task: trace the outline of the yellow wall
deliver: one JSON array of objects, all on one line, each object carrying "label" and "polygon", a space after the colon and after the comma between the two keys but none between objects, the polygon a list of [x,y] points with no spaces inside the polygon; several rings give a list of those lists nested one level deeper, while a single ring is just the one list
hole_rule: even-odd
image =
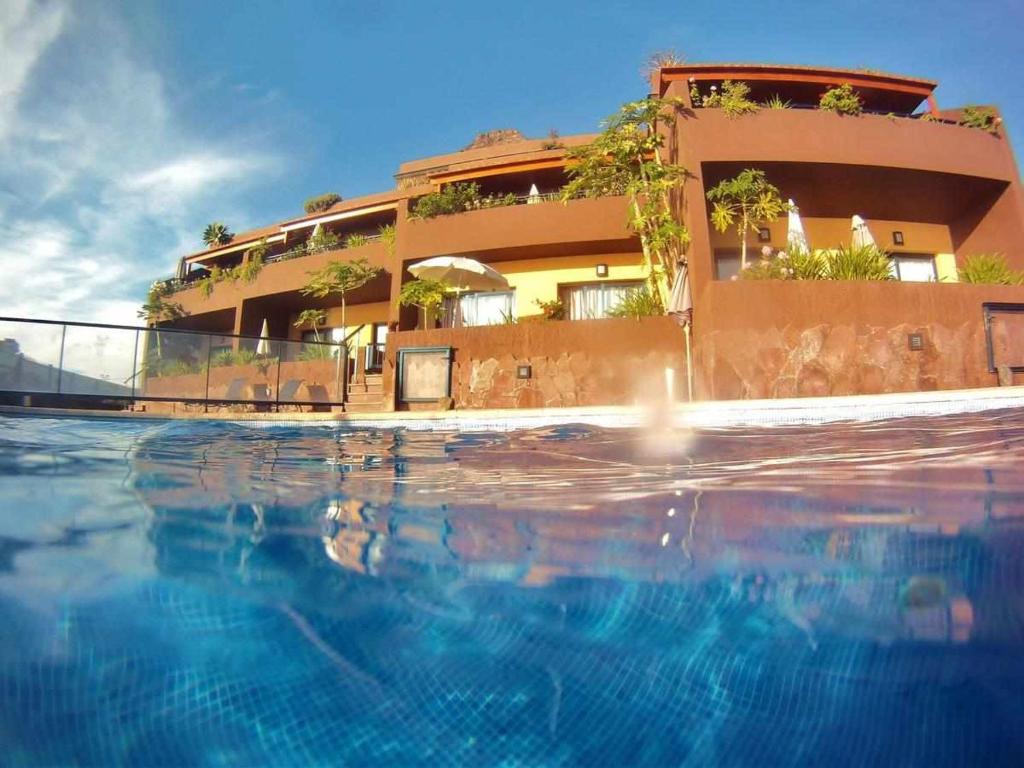
[{"label": "yellow wall", "polygon": [[[870,219],[866,222],[869,230],[880,247],[890,253],[924,253],[929,254],[952,253],[954,249],[947,225],[913,222]],[[824,249],[849,244],[851,235],[850,218],[814,218],[804,217],[802,221],[809,244],[813,249]],[[785,249],[787,242],[787,216],[783,217],[767,225],[772,235],[770,246],[774,249]],[[721,233],[711,227],[711,248],[739,248],[739,239],[734,229]],[[749,233],[748,238],[748,255],[757,258],[764,243],[757,242],[756,233]],[[892,245],[892,231],[901,231],[904,236],[904,246]]]},{"label": "yellow wall", "polygon": [[[618,253],[545,258],[492,263],[493,267],[504,275],[515,290],[515,311],[518,318],[541,315],[541,311],[535,300],[552,301],[558,298],[558,289],[560,285],[603,282],[617,282],[627,280],[640,280],[646,277],[641,253]],[[608,276],[603,279],[596,276],[596,267],[599,263],[608,265]]]},{"label": "yellow wall", "polygon": [[958,282],[958,273],[955,255],[952,253],[940,253],[935,255],[937,278],[939,282]]},{"label": "yellow wall", "polygon": [[[372,342],[372,323],[386,323],[388,318],[389,302],[372,303],[351,305],[346,305],[345,319],[349,329],[354,330],[357,326],[365,324],[364,328],[350,342],[351,347],[364,346]],[[340,306],[326,308],[327,319],[322,327],[329,328],[338,328],[342,326],[341,310]],[[312,330],[312,325],[304,325],[297,328],[293,325],[298,314],[294,314],[289,317],[290,339],[300,339],[303,332]]]}]

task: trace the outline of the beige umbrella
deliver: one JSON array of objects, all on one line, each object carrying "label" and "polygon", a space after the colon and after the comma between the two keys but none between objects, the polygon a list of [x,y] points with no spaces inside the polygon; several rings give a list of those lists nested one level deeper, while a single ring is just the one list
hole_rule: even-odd
[{"label": "beige umbrella", "polygon": [[787,250],[791,252],[809,252],[809,247],[799,210],[794,201],[790,199],[788,199],[789,207],[787,233]]},{"label": "beige umbrella", "polygon": [[532,204],[541,202],[540,192],[536,184],[531,184],[531,186],[527,198],[527,203]]},{"label": "beige umbrella", "polygon": [[450,285],[456,292],[457,319],[461,321],[460,301],[462,291],[492,291],[508,288],[509,284],[505,277],[489,266],[470,258],[450,256],[437,256],[409,266],[408,271],[416,278],[440,281]]},{"label": "beige umbrella", "polygon": [[691,341],[690,337],[693,309],[692,297],[688,272],[688,265],[686,261],[680,261],[677,265],[676,273],[669,300],[667,314],[671,315],[683,326],[686,344],[688,399],[692,401],[693,397],[693,375],[691,357]]},{"label": "beige umbrella", "polygon": [[860,215],[854,215],[851,220],[851,228],[852,232],[851,241],[852,248],[872,247],[876,247],[876,243],[869,229],[866,221]]},{"label": "beige umbrella", "polygon": [[270,349],[270,338],[268,321],[264,318],[260,334],[260,339],[255,350],[257,355],[269,355]]}]

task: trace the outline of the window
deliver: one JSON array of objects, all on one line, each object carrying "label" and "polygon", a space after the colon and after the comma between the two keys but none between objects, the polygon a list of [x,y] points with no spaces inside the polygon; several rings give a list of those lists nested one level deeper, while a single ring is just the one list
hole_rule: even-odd
[{"label": "window", "polygon": [[739,275],[740,271],[741,258],[740,251],[736,249],[715,249],[715,280],[730,280],[734,277]]},{"label": "window", "polygon": [[926,254],[898,254],[891,257],[891,267],[893,275],[900,281],[919,282],[933,282],[937,280],[934,257]]},{"label": "window", "polygon": [[561,297],[566,309],[568,319],[572,320],[604,318],[608,316],[608,311],[616,306],[629,292],[643,287],[642,281],[613,283],[599,283],[565,286],[561,290]]},{"label": "window", "polygon": [[[461,326],[480,326],[504,324],[515,317],[514,310],[514,291],[504,291],[502,292],[483,292],[463,294],[459,300],[462,319]],[[455,323],[455,297],[449,297],[445,299],[446,325],[451,328]]]}]

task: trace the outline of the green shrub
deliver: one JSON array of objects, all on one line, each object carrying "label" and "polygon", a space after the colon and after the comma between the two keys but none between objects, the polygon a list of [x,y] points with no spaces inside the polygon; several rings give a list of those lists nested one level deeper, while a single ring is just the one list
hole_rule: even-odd
[{"label": "green shrub", "polygon": [[968,256],[958,271],[959,280],[966,283],[981,284],[1016,285],[1024,284],[1024,274],[1015,271],[1009,267],[1003,254],[997,253],[977,254]]},{"label": "green shrub", "polygon": [[777,94],[775,94],[766,101],[763,105],[766,108],[776,110],[789,109],[791,105],[790,100],[784,100]]},{"label": "green shrub", "polygon": [[628,292],[614,307],[608,310],[608,317],[631,318],[638,319],[643,317],[664,315],[664,309],[659,293],[648,284]]},{"label": "green shrub", "polygon": [[330,192],[321,195],[312,197],[306,200],[304,204],[304,209],[307,214],[312,214],[326,211],[336,204],[342,201],[342,196],[334,192]]},{"label": "green shrub", "polygon": [[479,202],[479,208],[491,208],[512,206],[518,204],[519,198],[515,193],[509,193],[502,195],[492,195],[481,198]]},{"label": "green shrub", "polygon": [[800,249],[793,249],[788,252],[786,257],[790,270],[790,278],[797,280],[822,280],[827,279],[827,262],[821,251],[811,251]]},{"label": "green shrub", "polygon": [[728,117],[737,117],[758,111],[760,105],[749,99],[750,87],[744,82],[725,80],[720,89],[712,87],[712,92],[702,99],[701,106],[711,108],[721,108]]},{"label": "green shrub", "polygon": [[394,255],[396,242],[396,229],[394,224],[380,225],[378,232],[380,236],[381,241],[384,245],[386,250],[389,255]]},{"label": "green shrub", "polygon": [[535,299],[535,303],[541,310],[545,318],[549,320],[564,320],[566,315],[566,309],[564,303],[561,299],[557,299],[549,301],[543,301],[539,299]]},{"label": "green shrub", "polygon": [[226,225],[219,221],[215,221],[207,225],[203,232],[202,239],[208,248],[212,248],[229,243],[235,237]]},{"label": "green shrub", "polygon": [[355,234],[351,234],[346,237],[344,242],[345,248],[356,248],[367,244],[371,241],[366,235],[357,233]]},{"label": "green shrub", "polygon": [[197,281],[197,288],[204,298],[209,298],[212,294],[215,282],[211,276],[207,276]]},{"label": "green shrub", "polygon": [[341,238],[332,232],[321,226],[306,242],[306,253],[311,254],[340,249],[341,245]]},{"label": "green shrub", "polygon": [[463,212],[479,207],[481,198],[479,185],[473,181],[468,183],[454,183],[443,186],[440,191],[427,194],[418,199],[414,204],[411,213],[412,217],[421,219]]},{"label": "green shrub", "polygon": [[256,280],[264,265],[262,253],[258,251],[254,248],[247,251],[248,259],[241,265],[235,269],[235,277],[242,280],[247,283],[252,283]]},{"label": "green shrub", "polygon": [[753,262],[739,272],[739,278],[743,280],[787,280],[793,277],[785,260],[778,258],[770,258]]},{"label": "green shrub", "polygon": [[961,118],[960,124],[964,126],[980,129],[994,135],[998,133],[998,119],[995,112],[991,108],[972,106],[968,106],[964,108]]},{"label": "green shrub", "polygon": [[859,95],[848,82],[839,86],[829,89],[821,96],[819,104],[820,109],[842,115],[858,116],[863,112],[863,104]]},{"label": "green shrub", "polygon": [[923,122],[939,122],[940,120],[937,116],[930,112],[928,112],[921,115],[919,119]]},{"label": "green shrub", "polygon": [[338,351],[338,347],[324,344],[303,344],[297,357],[301,361],[313,362],[333,359]]},{"label": "green shrub", "polygon": [[825,263],[825,279],[834,280],[893,280],[888,254],[876,246],[851,247],[841,246],[822,253]]}]

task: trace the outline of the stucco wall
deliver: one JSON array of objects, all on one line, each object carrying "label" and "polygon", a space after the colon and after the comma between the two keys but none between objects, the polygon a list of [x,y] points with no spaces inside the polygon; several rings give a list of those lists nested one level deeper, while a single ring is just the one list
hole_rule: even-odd
[{"label": "stucco wall", "polygon": [[[857,394],[966,388],[997,385],[996,374],[989,372],[982,304],[986,301],[1024,303],[1024,287],[884,282],[807,282],[739,281],[710,283],[695,299],[695,365],[698,396],[707,399],[734,399]],[[909,350],[908,333],[923,333],[925,347],[920,351]]]},{"label": "stucco wall", "polygon": [[[676,397],[681,396],[685,383],[684,336],[679,326],[670,318],[658,317],[639,320],[615,319],[584,321],[540,321],[508,326],[397,332],[389,335],[384,370],[384,391],[388,397],[394,397],[396,356],[399,348],[453,346],[452,395],[456,408],[516,408],[603,405],[627,405],[665,395],[665,367],[676,369]],[[533,366],[531,379],[516,379],[516,368],[523,363]],[[436,408],[436,404],[415,405],[411,407]]]}]

